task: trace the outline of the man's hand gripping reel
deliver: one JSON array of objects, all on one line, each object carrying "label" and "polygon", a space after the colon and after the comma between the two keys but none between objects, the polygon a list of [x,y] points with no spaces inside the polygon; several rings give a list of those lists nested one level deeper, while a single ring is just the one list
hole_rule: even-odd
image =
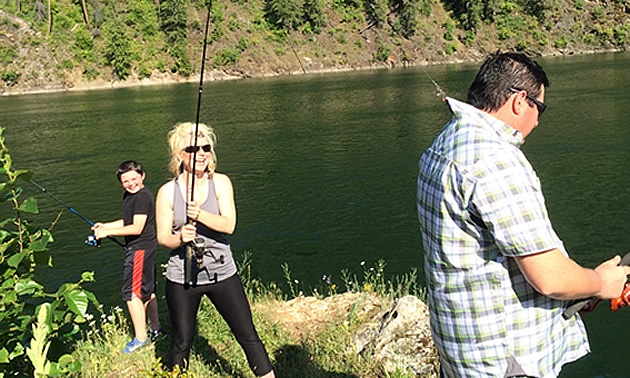
[{"label": "man's hand gripping reel", "polygon": [[[563,317],[567,319],[571,318],[576,312],[580,312],[583,314],[592,312],[595,307],[602,300],[598,298],[593,301],[590,299],[586,299],[577,301],[568,307],[563,313]],[[613,312],[617,311],[623,307],[630,306],[630,282],[626,282],[620,297],[611,300],[611,311]],[[630,253],[627,253],[622,259],[620,263],[621,266],[630,266]]]}]

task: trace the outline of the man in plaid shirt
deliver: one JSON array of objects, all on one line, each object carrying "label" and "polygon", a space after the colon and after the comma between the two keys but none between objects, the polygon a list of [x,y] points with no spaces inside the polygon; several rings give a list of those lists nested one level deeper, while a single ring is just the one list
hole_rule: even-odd
[{"label": "man in plaid shirt", "polygon": [[538,125],[538,119],[547,106],[543,102],[548,80],[544,71],[537,63],[521,53],[496,53],[486,59],[469,90],[468,104],[447,97],[453,117],[419,161],[417,205],[425,253],[425,272],[427,281],[432,333],[441,358],[442,375],[450,377],[552,377],[558,375],[563,364],[576,360],[589,352],[587,336],[579,315],[564,319],[561,315],[570,300],[595,296],[610,300],[620,296],[630,268],[619,266],[620,256],[615,257],[594,269],[583,268],[569,258],[549,219],[538,177],[520,149],[525,137]]}]

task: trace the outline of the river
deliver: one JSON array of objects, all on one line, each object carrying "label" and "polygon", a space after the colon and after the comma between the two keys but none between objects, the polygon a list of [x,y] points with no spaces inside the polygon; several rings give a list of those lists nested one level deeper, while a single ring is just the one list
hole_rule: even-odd
[{"label": "river", "polygon": [[[285,262],[306,293],[320,284],[324,273],[340,286],[342,268],[361,277],[364,268],[383,258],[387,279],[416,267],[422,275],[422,246],[415,206],[417,160],[450,118],[447,107],[435,96],[434,79],[449,96],[465,100],[467,90],[480,64],[474,63],[386,70],[374,70],[204,83],[200,121],[213,125],[218,135],[218,171],[230,175],[234,186],[238,215],[237,229],[230,238],[237,260],[246,251],[252,254],[252,275],[267,283],[274,281],[287,290],[281,266]],[[177,122],[195,120],[198,87],[196,83],[120,89],[0,97],[0,119],[15,168],[35,170],[35,181],[92,221],[108,221],[120,218],[122,190],[114,174],[119,163],[132,158],[141,161],[147,173],[146,186],[154,193],[169,178],[166,133]],[[630,240],[627,223],[630,195],[628,184],[630,125],[625,113],[629,110],[630,53],[538,59],[552,81],[545,100],[549,107],[539,125],[522,147],[541,179],[552,223],[574,259],[591,268],[613,255],[628,253]],[[106,240],[99,249],[84,244],[90,226],[49,197],[29,185],[24,192],[39,199],[41,227],[48,225],[61,210],[63,216],[52,231],[56,240],[51,249],[56,267],[40,269],[37,273],[51,290],[61,283],[78,279],[82,271],[95,271],[97,282],[88,286],[106,306],[122,305],[120,298],[122,248]],[[603,302],[586,320],[593,353],[564,369],[561,377],[627,377],[627,340],[630,308],[612,313]],[[166,263],[167,251],[159,250],[158,263]]]}]

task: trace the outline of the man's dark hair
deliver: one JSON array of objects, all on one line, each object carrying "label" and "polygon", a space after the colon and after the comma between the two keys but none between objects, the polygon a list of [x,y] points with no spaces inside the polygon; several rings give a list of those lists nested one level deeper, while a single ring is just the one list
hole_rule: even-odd
[{"label": "man's dark hair", "polygon": [[121,181],[121,175],[125,173],[130,171],[134,171],[141,175],[143,174],[143,170],[141,164],[138,162],[134,160],[130,160],[124,162],[120,164],[116,172],[117,177],[120,183]]},{"label": "man's dark hair", "polygon": [[475,79],[469,88],[468,103],[483,111],[496,111],[506,102],[511,94],[510,88],[526,91],[528,95],[535,97],[540,95],[542,85],[549,87],[549,81],[544,71],[540,65],[522,53],[513,52],[503,53],[498,52],[488,56],[482,65]]}]

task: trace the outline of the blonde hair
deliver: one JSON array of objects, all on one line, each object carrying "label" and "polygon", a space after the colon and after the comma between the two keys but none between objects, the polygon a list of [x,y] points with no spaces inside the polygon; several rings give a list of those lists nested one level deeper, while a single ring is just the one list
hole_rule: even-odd
[{"label": "blonde hair", "polygon": [[[168,133],[168,139],[171,155],[171,160],[168,167],[170,172],[177,176],[183,172],[183,165],[180,152],[193,143],[195,129],[196,127],[195,123],[189,122],[183,122],[175,125],[172,130]],[[197,138],[205,138],[211,147],[211,159],[207,168],[210,178],[213,175],[217,164],[217,159],[215,151],[215,147],[217,140],[216,135],[211,127],[201,123],[197,125],[198,129]]]}]

